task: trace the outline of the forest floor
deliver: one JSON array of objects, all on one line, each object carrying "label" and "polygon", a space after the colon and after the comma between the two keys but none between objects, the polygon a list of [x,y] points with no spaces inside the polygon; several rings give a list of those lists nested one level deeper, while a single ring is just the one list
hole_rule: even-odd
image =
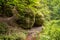
[{"label": "forest floor", "polygon": [[[42,30],[42,26],[40,27],[33,27],[32,29],[26,30],[28,33],[26,39],[27,40],[36,40],[36,38],[35,38],[38,32],[38,35]],[[17,25],[14,23],[13,22],[14,17],[5,18],[1,17],[0,18],[0,22],[4,22],[8,24],[9,29],[12,30],[14,29],[15,32],[20,32],[18,31],[22,29],[19,28],[15,26]],[[9,33],[10,33],[10,32],[9,31]]]}]

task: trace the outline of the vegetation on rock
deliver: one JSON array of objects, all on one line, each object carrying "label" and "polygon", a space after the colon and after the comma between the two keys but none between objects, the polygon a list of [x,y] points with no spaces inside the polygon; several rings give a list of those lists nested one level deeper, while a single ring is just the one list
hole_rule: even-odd
[{"label": "vegetation on rock", "polygon": [[9,5],[6,3],[10,1],[4,0],[0,0],[0,16],[5,17],[9,17],[13,16],[12,10],[10,9],[12,9],[10,5]]}]

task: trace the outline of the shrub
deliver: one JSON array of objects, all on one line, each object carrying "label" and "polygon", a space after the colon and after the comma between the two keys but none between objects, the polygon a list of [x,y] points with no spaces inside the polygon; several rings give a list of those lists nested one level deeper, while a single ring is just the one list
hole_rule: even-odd
[{"label": "shrub", "polygon": [[1,23],[0,21],[0,34],[2,34],[3,35],[4,33],[5,35],[8,30],[8,28],[6,24],[5,23]]},{"label": "shrub", "polygon": [[52,21],[47,23],[47,25],[45,26],[43,31],[41,35],[40,33],[40,39],[38,40],[60,40],[60,20],[54,20]]}]

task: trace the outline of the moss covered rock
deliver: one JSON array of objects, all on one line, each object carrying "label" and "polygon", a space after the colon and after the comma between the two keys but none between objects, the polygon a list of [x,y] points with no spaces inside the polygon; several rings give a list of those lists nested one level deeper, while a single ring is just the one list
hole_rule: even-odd
[{"label": "moss covered rock", "polygon": [[17,24],[21,25],[19,26],[26,29],[32,28],[33,25],[35,21],[35,16],[33,11],[29,8],[25,8],[24,10],[19,12],[20,17],[19,18],[17,21]]},{"label": "moss covered rock", "polygon": [[8,5],[3,5],[1,6],[0,7],[0,16],[5,17],[9,17],[13,16],[12,10],[12,6]]},{"label": "moss covered rock", "polygon": [[13,16],[12,10],[12,6],[6,5],[4,13],[5,16],[9,17]]},{"label": "moss covered rock", "polygon": [[35,16],[35,25],[38,26],[42,26],[44,23],[44,15],[40,13],[37,13]]}]

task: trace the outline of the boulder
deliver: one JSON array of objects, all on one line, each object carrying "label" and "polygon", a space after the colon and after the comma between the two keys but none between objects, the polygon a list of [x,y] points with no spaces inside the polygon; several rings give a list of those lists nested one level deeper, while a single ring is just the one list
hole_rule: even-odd
[{"label": "boulder", "polygon": [[20,16],[18,20],[16,21],[18,25],[19,23],[20,27],[27,29],[32,28],[34,24],[35,20],[35,15],[33,11],[31,11],[33,10],[29,8],[25,8],[21,13],[21,11],[19,12]]}]

